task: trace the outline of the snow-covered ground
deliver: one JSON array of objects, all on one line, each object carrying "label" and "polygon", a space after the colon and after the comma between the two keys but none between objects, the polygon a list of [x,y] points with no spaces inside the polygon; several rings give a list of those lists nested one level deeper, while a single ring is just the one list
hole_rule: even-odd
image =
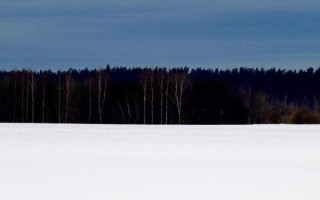
[{"label": "snow-covered ground", "polygon": [[292,200],[320,200],[320,126],[274,125],[228,126],[149,126],[127,125],[63,125],[41,124],[0,124],[0,199],[7,200],[117,200],[155,200],[159,199],[168,200],[222,200],[226,199],[245,200],[275,200],[279,199]]}]

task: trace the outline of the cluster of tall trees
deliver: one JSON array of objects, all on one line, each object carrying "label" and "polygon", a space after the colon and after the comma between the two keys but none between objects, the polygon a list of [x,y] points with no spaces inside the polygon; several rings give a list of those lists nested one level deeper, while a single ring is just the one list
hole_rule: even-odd
[{"label": "cluster of tall trees", "polygon": [[78,70],[72,69],[54,72],[50,70],[44,71],[21,70],[5,71],[0,71],[0,122],[72,123],[123,123],[146,124],[235,124],[258,123],[298,123],[293,116],[300,116],[300,121],[304,122],[319,123],[318,114],[320,75],[320,70],[309,69],[297,71],[291,71],[271,69],[267,70],[261,69],[242,68],[230,70],[224,70],[176,68],[172,69],[160,68],[126,68],[120,67],[112,68],[108,67],[90,70]]}]

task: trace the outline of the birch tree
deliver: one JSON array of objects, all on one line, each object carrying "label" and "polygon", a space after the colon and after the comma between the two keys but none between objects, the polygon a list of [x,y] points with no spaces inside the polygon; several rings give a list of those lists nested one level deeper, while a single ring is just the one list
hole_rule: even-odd
[{"label": "birch tree", "polygon": [[46,122],[45,121],[45,112],[46,96],[46,80],[47,72],[44,72],[42,75],[42,81],[43,81],[42,85],[43,83],[42,88],[42,123]]},{"label": "birch tree", "polygon": [[142,73],[142,78],[143,94],[143,124],[146,124],[146,103],[147,87],[147,79],[145,71],[143,72]]},{"label": "birch tree", "polygon": [[143,122],[144,124],[148,123],[146,121],[147,112],[146,114],[147,104],[147,99],[149,100],[150,104],[150,116],[151,120],[150,121],[152,125],[154,122],[154,71],[150,69],[145,68],[142,72],[140,77],[143,89]]},{"label": "birch tree", "polygon": [[21,122],[24,122],[24,100],[25,102],[24,96],[24,92],[25,86],[24,88],[25,84],[25,71],[23,70],[21,74]]},{"label": "birch tree", "polygon": [[89,119],[88,118],[89,125],[91,122],[92,108],[92,80],[90,77],[89,82],[89,117],[88,115]]},{"label": "birch tree", "polygon": [[65,81],[65,92],[64,90],[65,98],[65,111],[64,122],[67,123],[71,117],[70,108],[70,104],[72,93],[72,91],[74,87],[74,81],[71,72],[69,72],[66,74]]},{"label": "birch tree", "polygon": [[58,83],[57,87],[58,93],[58,122],[61,123],[61,92],[62,94],[61,87],[61,80],[62,82],[61,78],[62,80],[61,75],[61,71],[58,71],[57,74]]},{"label": "birch tree", "polygon": [[106,96],[107,85],[109,80],[109,75],[105,70],[101,69],[97,71],[98,90],[98,108],[99,120],[101,124],[102,122],[102,116],[105,104]]},{"label": "birch tree", "polygon": [[151,118],[151,124],[154,124],[154,71],[150,69],[148,72],[148,76],[150,88],[150,102]]},{"label": "birch tree", "polygon": [[16,120],[16,106],[17,90],[17,80],[18,72],[15,70],[13,73],[14,80],[13,91],[14,89],[13,94],[13,119],[12,119],[14,123]]},{"label": "birch tree", "polygon": [[181,118],[182,108],[185,102],[184,96],[185,90],[189,87],[190,83],[190,81],[188,78],[188,70],[186,69],[182,69],[178,70],[172,70],[170,73],[170,83],[171,95],[168,96],[176,107],[178,116],[178,123],[181,124]]},{"label": "birch tree", "polygon": [[160,92],[160,124],[163,124],[163,114],[164,98],[164,86],[165,82],[164,84],[165,79],[166,71],[165,69],[160,69],[158,77]]},{"label": "birch tree", "polygon": [[31,97],[31,120],[32,124],[34,122],[35,106],[35,92],[36,84],[35,75],[35,71],[34,73],[31,69],[29,72],[30,76],[30,80],[29,84],[31,95],[30,93]]},{"label": "birch tree", "polygon": [[166,94],[165,101],[165,124],[168,124],[168,108],[169,100],[168,102],[169,96],[169,90],[170,80],[168,76],[166,78],[166,89],[165,96]]},{"label": "birch tree", "polygon": [[29,122],[29,73],[30,72],[26,71],[26,120],[24,121]]}]

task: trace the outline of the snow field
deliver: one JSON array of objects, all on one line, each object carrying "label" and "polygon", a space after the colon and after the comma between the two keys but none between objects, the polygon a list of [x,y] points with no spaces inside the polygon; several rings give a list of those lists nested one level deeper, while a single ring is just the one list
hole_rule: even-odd
[{"label": "snow field", "polygon": [[320,200],[320,126],[278,125],[224,126],[153,126],[131,125],[92,125],[18,124],[0,124],[0,199],[11,200],[44,200],[59,200],[66,199],[89,200],[101,199],[124,200],[158,200],[215,199],[260,200],[279,199],[298,200]]}]

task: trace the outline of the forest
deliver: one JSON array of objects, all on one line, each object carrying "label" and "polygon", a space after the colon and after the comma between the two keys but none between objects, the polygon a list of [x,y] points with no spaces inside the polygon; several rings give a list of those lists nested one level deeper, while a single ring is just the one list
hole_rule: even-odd
[{"label": "forest", "polygon": [[191,69],[187,67],[177,68],[139,68],[111,67],[109,65],[103,68],[90,70],[86,69],[79,70],[73,69],[62,71],[34,71],[29,69],[6,71],[0,71],[0,122],[41,123],[77,123],[130,124],[249,124],[292,123],[296,124],[309,123],[320,123],[319,107],[320,99],[320,69],[293,70],[253,68],[215,69]]}]

